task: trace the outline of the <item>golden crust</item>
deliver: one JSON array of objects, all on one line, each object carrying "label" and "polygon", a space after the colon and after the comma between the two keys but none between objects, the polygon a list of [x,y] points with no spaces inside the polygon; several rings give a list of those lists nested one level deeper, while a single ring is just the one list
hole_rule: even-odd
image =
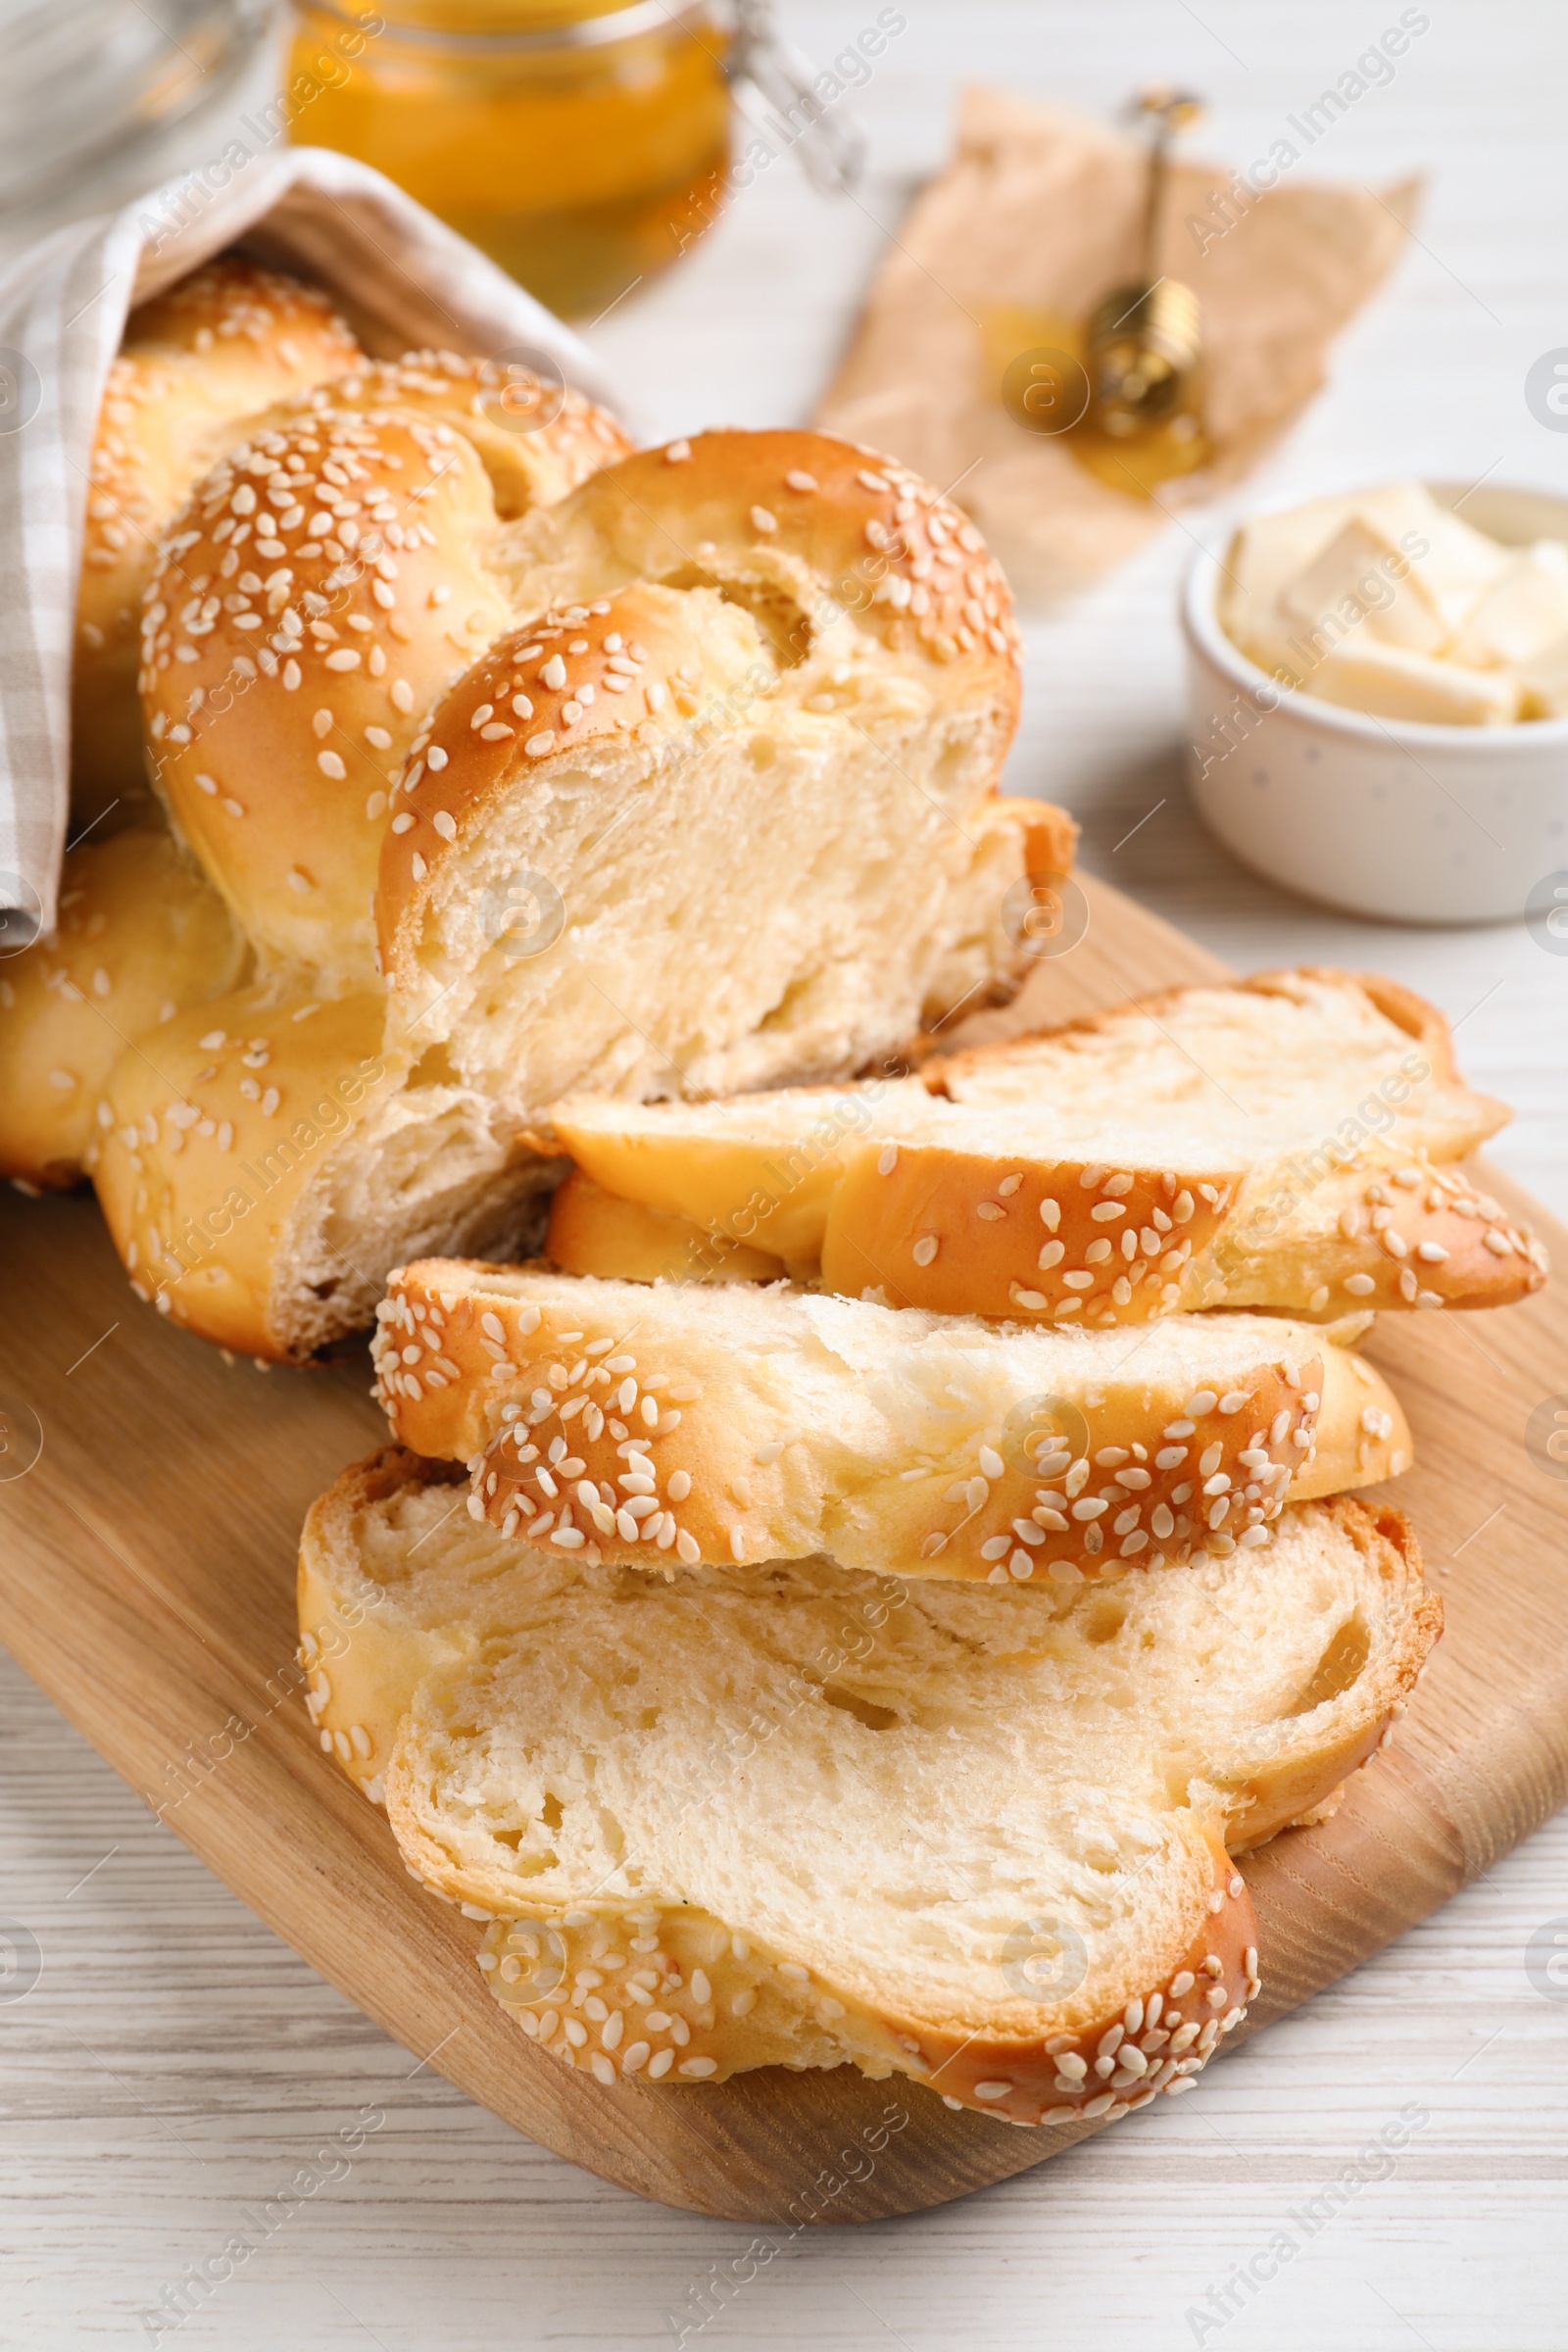
[{"label": "golden crust", "polygon": [[322,1003],[302,992],[264,983],[183,1013],[159,1030],[156,1065],[133,1053],[122,1055],[110,1077],[94,1180],[107,1224],[137,1296],[216,1344],[267,1360],[287,1359],[293,1350],[278,1321],[277,1286],[295,1207],[321,1161],[377,1098],[399,1082],[381,1052],[383,1005],[373,994]]},{"label": "golden crust", "polygon": [[116,1063],[141,1035],[235,986],[249,956],[220,899],[166,833],[131,830],[73,851],[65,863],[57,930],[0,966],[0,1173],[39,1189],[70,1187],[91,1163],[99,1100]]},{"label": "golden crust", "polygon": [[[710,432],[636,454],[594,477],[542,520],[530,543],[543,579],[564,575],[547,597],[603,595],[636,577],[689,584],[734,582],[738,576],[774,584],[784,643],[800,656],[823,619],[846,612],[906,660],[957,668],[954,689],[973,701],[985,689],[995,694],[1010,734],[1018,706],[1018,642],[1005,576],[966,515],[898,462],[830,435],[807,430]],[[811,602],[785,594],[791,566]]]},{"label": "golden crust", "polygon": [[90,462],[73,681],[73,768],[81,813],[95,815],[118,796],[126,808],[144,797],[140,729],[134,692],[138,605],[153,563],[155,541],[188,490],[257,411],[355,365],[361,349],[324,295],[280,273],[226,257],[208,265],[130,314],[121,355],[112,363]]},{"label": "golden crust", "polygon": [[[613,1192],[576,1168],[556,1196],[545,1253],[565,1270],[612,1280],[708,1279],[723,1265],[726,1279],[794,1279],[856,1297],[869,1291],[891,1304],[1029,1320],[1076,1319],[1084,1328],[1147,1322],[1166,1313],[1262,1307],[1320,1322],[1363,1309],[1474,1308],[1510,1304],[1540,1289],[1548,1272],[1544,1245],[1458,1170],[1428,1164],[1409,1172],[1367,1157],[1333,1174],[1284,1216],[1216,1168],[1171,1176],[1172,1188],[1236,1187],[1222,1219],[1204,1201],[1184,1233],[1149,1220],[1169,1211],[1163,1176],[1136,1172],[1125,1202],[1140,1255],[1127,1261],[1118,1249],[1092,1267],[1084,1254],[1105,1233],[1087,1221],[1091,1204],[1073,1190],[1091,1163],[1019,1164],[900,1140],[901,1195],[870,1181],[886,1146],[855,1151],[842,1184],[821,1186],[822,1247],[784,1258],[733,1240],[724,1227]],[[1023,1213],[997,1187],[1018,1174],[1062,1207],[1062,1224],[1049,1235],[985,1210]],[[707,1208],[709,1187],[694,1178],[692,1203]],[[743,1210],[756,1196],[749,1177],[734,1204]],[[1070,1273],[1090,1274],[1090,1286],[1066,1285]],[[806,1202],[791,1200],[797,1228]]]},{"label": "golden crust", "polygon": [[[850,1295],[879,1288],[889,1303],[1031,1320],[1076,1318],[1086,1327],[1144,1322],[1165,1313],[1260,1306],[1320,1320],[1363,1309],[1480,1308],[1513,1303],[1543,1286],[1548,1269],[1544,1246],[1459,1171],[1424,1161],[1413,1166],[1367,1154],[1331,1174],[1278,1212],[1235,1168],[1107,1169],[1101,1162],[1067,1161],[1041,1166],[939,1146],[858,1146],[829,1200],[820,1264],[822,1287]],[[606,1212],[599,1222],[601,1262],[572,1261],[579,1272],[615,1273],[613,1222]],[[1127,1213],[1110,1226],[1093,1221],[1114,1187]],[[1034,1222],[1041,1207],[1058,1212],[1048,1233]]]},{"label": "golden crust", "polygon": [[390,787],[428,706],[507,624],[511,608],[481,556],[495,523],[488,478],[469,443],[448,425],[409,412],[321,410],[239,446],[204,479],[165,540],[147,597],[140,682],[159,784],[175,821],[262,952],[317,970],[337,990],[376,982],[371,906]]},{"label": "golden crust", "polygon": [[371,361],[282,405],[276,420],[326,408],[368,411],[396,407],[443,419],[471,441],[490,474],[498,516],[507,521],[566,495],[591,473],[630,454],[632,444],[613,417],[571,386],[549,386],[527,368],[442,351],[409,352],[396,361]]},{"label": "golden crust", "polygon": [[1544,1245],[1454,1165],[1365,1153],[1292,1199],[1282,1214],[1273,1210],[1261,1186],[1243,1194],[1206,1253],[1186,1270],[1180,1302],[1183,1307],[1262,1305],[1318,1318],[1362,1309],[1484,1308],[1513,1303],[1543,1287],[1549,1267]]},{"label": "golden crust", "polygon": [[[1116,2119],[1195,2078],[1259,1990],[1256,1919],[1244,1882],[1219,1841],[1193,1823],[1185,1857],[1184,1927],[1129,1998],[1119,1991],[1084,2023],[1004,2035],[911,2013],[902,2003],[875,1999],[684,1906],[493,1917],[477,1956],[488,1986],[525,2033],[559,2060],[607,2084],[630,2077],[682,2087],[774,2063],[797,2068],[852,2063],[874,2080],[901,2073],[957,2106],[1027,2125]],[[420,1828],[407,1800],[408,1766],[400,1757],[387,1775],[387,1805],[404,1857],[431,1893],[483,1913],[493,1892],[472,1873],[457,1873],[443,1848]],[[580,1975],[587,1969],[604,2018],[586,2013]]]},{"label": "golden crust", "polygon": [[942,1312],[1099,1325],[1142,1322],[1184,1305],[1187,1269],[1221,1230],[1244,1172],[1215,1160],[1200,1171],[1114,1165],[1079,1158],[1045,1164],[936,1145],[869,1142],[846,1152],[844,1173],[829,1200],[820,1263],[824,1288],[852,1296],[878,1290],[889,1303]]},{"label": "golden crust", "polygon": [[[821,1491],[821,1472],[783,1396],[768,1414],[742,1413],[737,1394],[703,1385],[667,1334],[629,1344],[587,1293],[558,1306],[484,1286],[485,1268],[429,1259],[394,1273],[373,1343],[378,1396],[399,1441],[421,1454],[468,1460],[475,1488],[469,1508],[511,1537],[656,1569],[666,1558],[720,1563],[827,1552],[845,1565],[892,1575],[1008,1581],[1079,1581],[1263,1543],[1286,1498],[1395,1476],[1410,1459],[1409,1430],[1386,1383],[1325,1339],[1307,1353],[1300,1327],[1279,1326],[1278,1348],[1222,1396],[1181,1384],[1109,1374],[1098,1403],[1073,1397],[1084,1431],[1076,1441],[998,1426],[943,1462],[920,1458],[840,1494]],[[660,1366],[654,1392],[638,1378],[638,1356],[651,1347]],[[627,1442],[641,1442],[642,1464],[628,1463]]]}]

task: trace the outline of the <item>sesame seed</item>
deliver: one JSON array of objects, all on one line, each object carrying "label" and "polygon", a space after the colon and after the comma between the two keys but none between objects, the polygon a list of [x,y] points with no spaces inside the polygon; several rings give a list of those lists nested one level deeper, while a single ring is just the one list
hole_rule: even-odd
[{"label": "sesame seed", "polygon": [[337,753],[330,751],[323,751],[318,754],[317,763],[320,772],[333,781],[344,780],[346,776],[346,769],[342,759]]},{"label": "sesame seed", "polygon": [[556,739],[554,730],[545,730],[528,738],[523,747],[526,755],[535,758],[542,757],[553,749]]}]

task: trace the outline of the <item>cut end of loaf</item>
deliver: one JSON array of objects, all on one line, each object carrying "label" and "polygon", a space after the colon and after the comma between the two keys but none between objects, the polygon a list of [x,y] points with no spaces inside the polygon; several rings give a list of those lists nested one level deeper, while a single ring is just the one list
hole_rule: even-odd
[{"label": "cut end of loaf", "polygon": [[[694,443],[691,463],[631,458],[519,527],[514,594],[532,614],[437,707],[403,770],[382,854],[378,920],[395,1022],[446,1046],[455,1065],[520,1119],[537,1120],[552,1100],[584,1087],[632,1101],[840,1076],[892,1050],[974,991],[1011,988],[1026,957],[1007,895],[1040,858],[1059,873],[1070,863],[1075,828],[1046,804],[996,802],[997,776],[1016,716],[1016,653],[995,583],[965,593],[983,616],[967,647],[950,635],[935,588],[845,605],[827,584],[847,513],[887,504],[889,531],[903,528],[906,489],[854,487],[866,456],[841,448],[797,521],[737,494],[761,466],[806,478],[789,450],[821,437],[752,434]],[[673,495],[686,514],[678,531],[656,521]],[[937,539],[970,527],[930,508]]]}]

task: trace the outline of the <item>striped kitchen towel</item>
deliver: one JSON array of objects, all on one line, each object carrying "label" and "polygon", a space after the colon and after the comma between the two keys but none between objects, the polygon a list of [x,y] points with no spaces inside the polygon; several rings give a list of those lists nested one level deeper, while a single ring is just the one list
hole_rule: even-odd
[{"label": "striped kitchen towel", "polygon": [[92,441],[107,375],[130,309],[230,246],[322,285],[375,357],[433,347],[491,357],[524,346],[549,356],[566,381],[637,425],[580,340],[504,272],[376,172],[327,149],[264,149],[244,162],[225,161],[106,214],[62,227],[0,273],[0,951],[12,951],[53,927],[68,820],[70,669]]}]

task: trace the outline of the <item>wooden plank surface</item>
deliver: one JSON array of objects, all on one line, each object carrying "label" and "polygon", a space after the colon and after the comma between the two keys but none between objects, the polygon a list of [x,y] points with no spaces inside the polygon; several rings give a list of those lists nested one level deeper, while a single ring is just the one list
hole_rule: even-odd
[{"label": "wooden plank surface", "polygon": [[[293,1549],[305,1505],[341,1466],[382,1439],[362,1351],[322,1369],[257,1375],[159,1322],[129,1298],[90,1200],[24,1202],[0,1206],[10,1412],[24,1438],[33,1415],[43,1447],[32,1469],[0,1485],[0,1637],[63,1710],[173,1830],[290,1944],[411,2050],[534,2139],[640,2194],[710,2214],[786,2223],[812,2218],[808,2188],[896,2110],[897,2126],[865,2179],[819,2191],[822,2220],[865,2220],[940,2203],[1041,2162],[1093,2131],[1021,2132],[947,2108],[912,2083],[767,2071],[697,2095],[595,2084],[546,2058],[499,2012],[472,1963],[480,1931],[419,1893],[399,1865],[385,1825],[320,1756],[297,1694],[292,1607]],[[1328,1825],[1286,1836],[1245,1865],[1259,1909],[1264,1985],[1249,2034],[1323,1987],[1484,1870],[1568,1796],[1568,1490],[1524,1457],[1522,1425],[1541,1397],[1568,1391],[1568,1335],[1553,1292],[1488,1317],[1385,1317],[1370,1350],[1399,1385],[1416,1432],[1418,1466],[1397,1487],[1431,1559],[1445,1565],[1449,1630],[1399,1737]],[[1222,969],[1215,958],[1104,886],[1089,882],[1092,922],[1079,948],[1040,968],[1012,1019],[1056,1018]],[[1508,1608],[1499,1606],[1495,1545],[1471,1546],[1500,1509],[1507,1516]],[[1546,1228],[1566,1263],[1568,1236]]]}]

